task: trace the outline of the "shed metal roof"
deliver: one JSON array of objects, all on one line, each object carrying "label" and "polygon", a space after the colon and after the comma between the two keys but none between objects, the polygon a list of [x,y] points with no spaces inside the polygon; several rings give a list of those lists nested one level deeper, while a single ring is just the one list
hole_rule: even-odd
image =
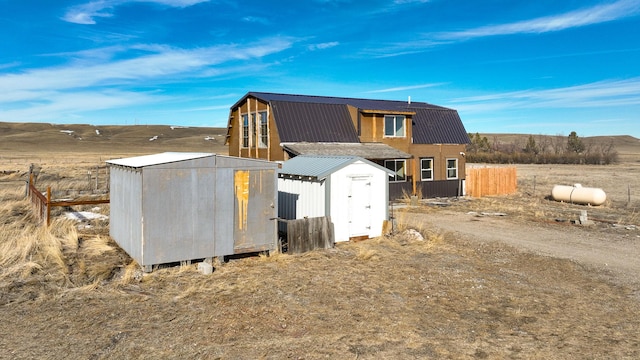
[{"label": "shed metal roof", "polygon": [[295,155],[321,155],[344,156],[356,156],[368,159],[380,160],[383,159],[405,159],[412,158],[412,155],[399,150],[383,143],[314,143],[301,142],[297,143],[281,143],[282,148]]},{"label": "shed metal roof", "polygon": [[165,152],[162,153],[126,158],[105,161],[110,164],[138,168],[149,166],[169,163],[189,160],[207,157],[216,155],[212,153],[181,152]]},{"label": "shed metal roof", "polygon": [[390,170],[358,156],[331,156],[327,155],[321,156],[301,155],[284,162],[279,170],[279,174],[293,175],[298,176],[311,177],[320,180],[324,179],[333,173],[353,163],[362,162],[386,172],[390,176],[394,175],[394,172]]}]

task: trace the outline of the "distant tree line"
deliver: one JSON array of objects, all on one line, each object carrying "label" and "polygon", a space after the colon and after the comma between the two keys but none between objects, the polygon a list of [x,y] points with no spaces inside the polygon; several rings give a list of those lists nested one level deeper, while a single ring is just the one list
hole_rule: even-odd
[{"label": "distant tree line", "polygon": [[466,149],[466,161],[476,163],[494,163],[507,164],[511,163],[528,164],[595,164],[604,165],[618,163],[618,154],[612,142],[598,142],[594,140],[580,138],[574,130],[567,137],[561,136],[550,136],[540,135],[536,137],[530,134],[525,144],[520,140],[515,140],[511,143],[499,142],[496,136],[491,142],[487,137],[483,137],[478,134],[468,134],[471,142]]}]

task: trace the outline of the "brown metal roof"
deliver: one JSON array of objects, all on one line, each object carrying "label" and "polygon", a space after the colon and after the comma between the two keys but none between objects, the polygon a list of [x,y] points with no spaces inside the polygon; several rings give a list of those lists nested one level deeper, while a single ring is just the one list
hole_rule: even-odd
[{"label": "brown metal roof", "polygon": [[272,101],[271,105],[281,142],[329,142],[358,143],[359,139],[355,129],[346,105],[279,101]]},{"label": "brown metal roof", "polygon": [[418,109],[413,117],[413,144],[466,144],[470,143],[468,135],[456,110],[444,109]]},{"label": "brown metal roof", "polygon": [[357,156],[362,158],[375,160],[386,159],[405,159],[412,158],[412,155],[401,151],[388,145],[380,143],[313,143],[301,142],[299,143],[280,143],[284,150],[294,155],[320,155],[343,156]]},{"label": "brown metal roof", "polygon": [[389,100],[366,99],[322,96],[299,95],[257,92],[249,92],[231,108],[236,107],[244,101],[248,96],[253,96],[266,102],[280,101],[295,102],[301,102],[321,104],[335,104],[350,105],[360,109],[388,111],[414,111],[417,108],[447,109],[446,108],[424,102],[413,102]]},{"label": "brown metal roof", "polygon": [[414,102],[383,100],[319,96],[298,95],[256,92],[250,92],[232,106],[232,110],[241,104],[247,97],[252,96],[271,104],[279,134],[282,142],[321,142],[358,143],[359,139],[348,110],[347,106],[354,106],[361,112],[374,112],[411,115],[413,122],[413,144],[466,144],[470,142],[468,135],[456,110],[423,102]]}]

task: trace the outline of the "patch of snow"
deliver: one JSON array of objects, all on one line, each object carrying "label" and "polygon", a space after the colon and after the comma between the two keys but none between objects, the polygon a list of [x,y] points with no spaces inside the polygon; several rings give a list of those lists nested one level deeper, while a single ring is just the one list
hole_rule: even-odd
[{"label": "patch of snow", "polygon": [[467,212],[468,215],[477,216],[475,217],[490,216],[507,216],[507,214],[506,213],[496,212],[480,212],[480,213],[473,211]]},{"label": "patch of snow", "polygon": [[65,133],[69,135],[71,135],[75,132],[71,130],[60,130],[61,133]]},{"label": "patch of snow", "polygon": [[153,141],[158,139],[158,136],[153,136],[153,137],[149,139],[149,141]]},{"label": "patch of snow", "polygon": [[402,234],[413,239],[417,241],[424,241],[424,238],[421,233],[414,229],[406,229]]},{"label": "patch of snow", "polygon": [[96,135],[100,135],[100,132],[97,128],[95,131]]},{"label": "patch of snow", "polygon": [[214,140],[214,138],[210,136],[207,136],[203,139],[206,141]]},{"label": "patch of snow", "polygon": [[96,220],[107,220],[108,216],[92,212],[81,211],[79,212],[72,211],[70,212],[66,212],[65,215],[66,218],[69,219],[81,222],[81,221]]},{"label": "patch of snow", "polygon": [[188,128],[190,127],[184,126],[170,126],[171,130],[178,129],[183,129]]}]

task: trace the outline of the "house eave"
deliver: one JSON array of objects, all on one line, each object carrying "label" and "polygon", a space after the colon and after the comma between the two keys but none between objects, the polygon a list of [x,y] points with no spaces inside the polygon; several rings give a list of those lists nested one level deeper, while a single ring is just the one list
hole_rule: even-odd
[{"label": "house eave", "polygon": [[394,110],[374,109],[360,109],[360,112],[364,114],[378,114],[399,115],[415,115],[416,113],[417,112],[411,111],[402,111]]}]

